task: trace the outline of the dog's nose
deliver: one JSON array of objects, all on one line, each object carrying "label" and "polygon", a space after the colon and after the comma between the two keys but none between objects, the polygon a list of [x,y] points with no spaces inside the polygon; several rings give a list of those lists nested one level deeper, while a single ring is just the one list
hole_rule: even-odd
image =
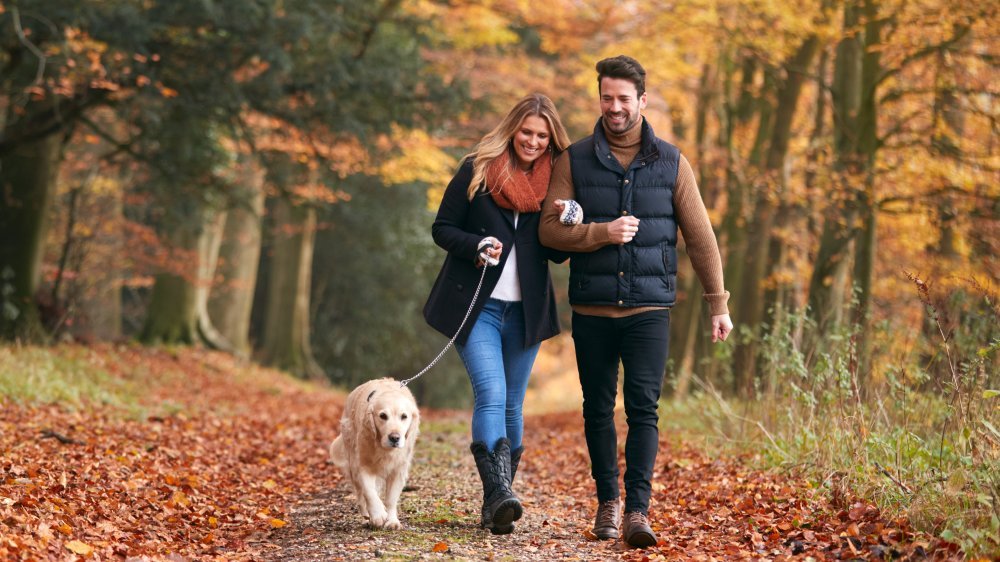
[{"label": "dog's nose", "polygon": [[399,434],[393,433],[388,436],[388,438],[390,443],[394,446],[398,446],[401,438]]}]

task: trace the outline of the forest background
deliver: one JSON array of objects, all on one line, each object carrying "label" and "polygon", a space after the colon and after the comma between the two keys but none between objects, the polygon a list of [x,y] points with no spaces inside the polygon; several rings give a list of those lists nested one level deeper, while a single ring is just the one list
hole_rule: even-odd
[{"label": "forest background", "polygon": [[[998,3],[933,0],[693,0],[682,2],[347,0],[2,0],[0,18],[0,336],[12,345],[134,340],[151,345],[205,345],[346,388],[376,376],[412,377],[447,341],[425,326],[420,310],[444,256],[429,237],[436,206],[460,159],[518,98],[535,90],[553,97],[573,140],[589,134],[598,116],[595,61],[629,53],[645,65],[650,103],[644,114],[658,135],[679,146],[693,165],[723,252],[735,332],[728,345],[710,346],[700,284],[683,256],[663,404],[665,427],[720,445],[756,451],[760,461],[811,469],[819,486],[850,486],[972,550],[1000,549],[1000,310],[997,299],[1000,204]],[[536,410],[579,407],[572,342],[566,334],[544,343],[526,406]],[[425,406],[467,407],[470,391],[460,362],[451,354],[412,388]],[[569,327],[565,266],[552,266],[565,329]],[[31,391],[4,380],[3,395],[28,397]]]}]

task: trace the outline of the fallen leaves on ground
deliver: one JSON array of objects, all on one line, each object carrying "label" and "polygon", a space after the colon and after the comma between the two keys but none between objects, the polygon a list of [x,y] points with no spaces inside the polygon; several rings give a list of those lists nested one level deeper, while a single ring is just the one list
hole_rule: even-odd
[{"label": "fallen leaves on ground", "polygon": [[[670,441],[662,435],[653,479],[649,521],[660,542],[649,549],[624,549],[619,556],[627,561],[756,559],[781,560],[796,558],[878,560],[891,558],[943,560],[962,559],[955,544],[916,532],[905,519],[887,519],[876,506],[860,500],[845,506],[832,506],[825,494],[794,475],[752,470],[739,458],[709,458],[700,450]],[[582,439],[583,423],[580,414],[553,414],[532,419],[527,432],[538,431],[541,445],[529,461],[536,486],[552,490],[564,490],[569,497],[578,498],[574,505],[582,517],[592,518],[597,504],[589,471],[589,457]],[[627,429],[623,426],[618,429],[619,441],[623,444]],[[618,464],[623,474],[625,469],[623,453]],[[583,535],[593,538],[588,528]]]},{"label": "fallen leaves on ground", "polygon": [[[492,537],[478,527],[477,479],[464,442],[466,429],[451,437],[444,454],[423,456],[413,470],[416,482],[432,462],[436,481],[418,492],[424,503],[402,498],[419,509],[447,507],[448,518],[408,510],[405,519],[410,547],[391,532],[366,530],[337,471],[326,464],[326,448],[336,432],[344,394],[301,384],[220,353],[192,350],[159,350],[128,346],[82,348],[114,378],[142,382],[147,415],[136,416],[100,404],[78,409],[3,403],[0,422],[0,558],[4,560],[318,560],[307,549],[325,542],[319,529],[331,529],[330,511],[294,512],[292,505],[329,505],[332,496],[338,515],[351,521],[339,524],[340,560],[377,555],[386,546],[412,556],[483,557],[489,552],[522,560],[619,560],[858,559],[961,559],[954,544],[916,533],[904,519],[888,519],[874,506],[860,500],[833,506],[822,492],[794,476],[750,470],[740,458],[709,458],[697,449],[663,439],[654,475],[650,521],[661,542],[649,549],[630,549],[620,541],[598,541],[590,531],[596,502],[579,412],[528,417],[525,435],[526,450],[515,486],[525,502],[525,516],[514,535]],[[441,448],[444,438],[425,432],[418,444],[418,455],[428,454],[431,439]],[[432,417],[467,420],[467,413],[428,413]],[[282,547],[294,535],[307,547]],[[451,538],[442,542],[439,531],[446,530]]]},{"label": "fallen leaves on ground", "polygon": [[[0,560],[64,560],[67,554],[108,558],[175,555],[233,560],[254,559],[259,548],[254,542],[286,524],[283,518],[290,498],[331,484],[323,452],[338,425],[343,399],[339,393],[305,386],[221,353],[187,350],[173,352],[135,347],[96,347],[87,353],[120,380],[142,377],[149,388],[144,398],[150,414],[142,418],[101,405],[75,410],[54,406],[26,406],[3,402],[0,418],[0,528]],[[258,371],[250,380],[237,379],[250,369]]]}]

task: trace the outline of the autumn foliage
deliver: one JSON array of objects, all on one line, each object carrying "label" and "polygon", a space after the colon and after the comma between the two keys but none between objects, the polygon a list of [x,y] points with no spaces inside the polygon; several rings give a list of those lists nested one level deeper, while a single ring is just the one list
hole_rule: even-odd
[{"label": "autumn foliage", "polygon": [[[5,400],[0,418],[0,449],[4,450],[0,472],[0,560],[65,560],[70,552],[92,559],[118,559],[148,556],[245,560],[257,559],[271,530],[285,526],[289,498],[327,485],[324,449],[338,422],[343,396],[327,390],[302,386],[274,371],[267,371],[220,353],[151,351],[139,347],[104,346],[66,347],[54,352],[64,360],[78,362],[84,372],[105,372],[108,398],[127,387],[139,393],[137,401],[127,409],[97,404],[79,404],[75,407],[18,404]],[[12,365],[16,351],[0,350],[5,368]]]}]

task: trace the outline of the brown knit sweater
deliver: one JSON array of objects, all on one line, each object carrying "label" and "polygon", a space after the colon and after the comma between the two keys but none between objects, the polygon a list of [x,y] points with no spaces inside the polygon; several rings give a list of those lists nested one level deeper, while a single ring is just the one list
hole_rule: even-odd
[{"label": "brown knit sweater", "polygon": [[[705,291],[704,298],[709,304],[711,315],[728,314],[727,302],[730,295],[724,288],[722,260],[715,236],[697,185],[694,173],[687,159],[681,154],[673,198],[676,220],[681,231],[694,269]],[[590,252],[611,243],[607,223],[590,223],[573,226],[563,225],[559,220],[559,212],[553,202],[557,199],[575,199],[568,152],[559,156],[552,171],[549,189],[542,207],[539,235],[542,244],[563,251]],[[619,136],[604,128],[611,150],[623,167],[627,169],[640,149],[641,139],[641,121]],[[653,307],[624,308],[608,305],[573,305],[573,310],[581,314],[608,317],[624,317],[657,308]]]}]

